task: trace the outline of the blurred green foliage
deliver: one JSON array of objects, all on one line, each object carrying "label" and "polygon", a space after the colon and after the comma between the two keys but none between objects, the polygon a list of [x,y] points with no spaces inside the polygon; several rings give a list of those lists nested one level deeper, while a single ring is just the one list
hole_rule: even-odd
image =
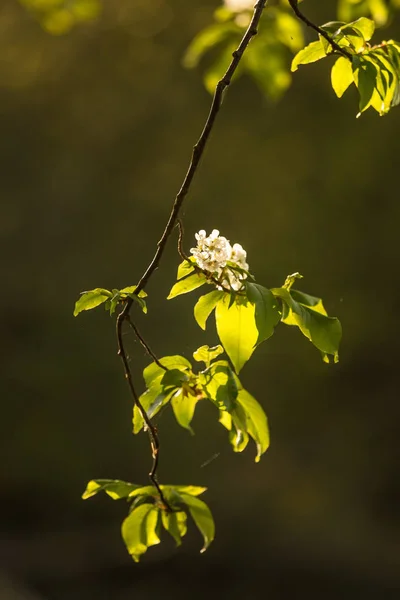
[{"label": "blurred green foliage", "polygon": [[69,32],[76,25],[94,20],[100,13],[102,5],[100,0],[19,0],[38,21],[45,31],[53,35],[61,35]]}]

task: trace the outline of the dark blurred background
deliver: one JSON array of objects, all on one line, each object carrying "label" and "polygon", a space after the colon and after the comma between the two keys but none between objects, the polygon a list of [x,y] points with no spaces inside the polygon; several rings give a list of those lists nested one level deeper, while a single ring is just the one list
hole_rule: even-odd
[{"label": "dark blurred background", "polygon": [[[205,555],[198,555],[202,540],[193,526],[179,550],[167,538],[134,565],[120,538],[120,524],[126,514],[126,504],[100,496],[84,502],[79,498],[89,479],[103,477],[146,483],[150,460],[147,437],[131,435],[131,401],[116,352],[114,321],[101,309],[74,318],[71,311],[80,291],[98,286],[121,287],[134,284],[151,258],[211,102],[198,71],[184,71],[180,60],[193,35],[210,22],[216,0],[105,1],[101,17],[60,37],[49,36],[16,0],[2,0],[0,11],[1,236],[2,416],[0,600],[200,598],[398,598],[400,589],[400,523],[398,361],[399,352],[398,279],[400,209],[398,200],[399,108],[382,119],[372,110],[356,121],[357,95],[353,89],[339,102],[329,84],[329,68],[323,63],[300,69],[285,97],[277,105],[267,101],[249,78],[241,78],[230,90],[184,211],[187,250],[197,230],[217,228],[233,242],[238,241],[247,249],[249,263],[259,282],[269,287],[281,285],[288,273],[298,270],[303,274],[302,290],[324,297],[327,310],[341,319],[344,331],[339,365],[325,365],[316,349],[296,330],[281,326],[244,369],[243,382],[268,411],[272,446],[257,466],[253,447],[235,456],[211,405],[199,404],[194,422],[195,437],[178,427],[167,410],[157,421],[162,447],[160,478],[165,483],[191,483],[210,487],[205,496],[216,518],[217,538]],[[148,288],[150,313],[137,322],[158,355],[183,354],[189,358],[198,345],[217,342],[211,320],[207,333],[201,332],[191,315],[195,295],[165,301],[179,262],[174,242]],[[308,0],[307,13],[321,23],[334,18],[336,2]],[[148,360],[129,332],[127,340],[137,382]],[[382,36],[400,36],[399,20]]]}]

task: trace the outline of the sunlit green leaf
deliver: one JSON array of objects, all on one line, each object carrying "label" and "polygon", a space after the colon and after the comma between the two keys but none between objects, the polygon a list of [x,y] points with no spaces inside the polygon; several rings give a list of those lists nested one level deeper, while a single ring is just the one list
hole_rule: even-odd
[{"label": "sunlit green leaf", "polygon": [[261,455],[269,448],[269,432],[266,414],[260,404],[244,389],[240,389],[238,394],[237,401],[243,408],[246,416],[246,432],[252,437],[256,443],[257,449],[257,453],[255,461],[259,462]]},{"label": "sunlit green leaf", "polygon": [[118,480],[102,479],[98,479],[89,481],[85,491],[82,495],[82,499],[87,499],[103,491],[113,499],[119,499],[128,497],[131,492],[141,487],[142,486]]},{"label": "sunlit green leaf", "polygon": [[174,370],[187,371],[191,369],[191,363],[185,358],[179,355],[174,355],[172,356],[167,356],[160,359],[159,362],[164,368],[160,367],[156,362],[151,363],[144,369],[143,374],[144,379],[147,387],[149,388],[154,380],[155,380],[162,376],[166,373],[166,369],[170,370]]},{"label": "sunlit green leaf", "polygon": [[236,371],[238,373],[249,359],[254,351],[259,335],[256,325],[255,318],[255,306],[242,297],[236,296],[235,302],[229,308],[229,297],[226,293],[218,302],[216,306],[216,323],[218,336]]},{"label": "sunlit green leaf", "polygon": [[183,511],[169,513],[162,511],[161,515],[162,519],[162,523],[164,527],[170,534],[176,542],[177,546],[181,546],[181,538],[186,534],[187,528],[186,524],[187,516],[185,512]]},{"label": "sunlit green leaf", "polygon": [[348,88],[354,81],[353,73],[352,64],[347,58],[343,57],[339,57],[335,63],[332,68],[331,75],[331,80],[332,86],[337,96],[340,98]]},{"label": "sunlit green leaf", "polygon": [[195,268],[195,261],[194,257],[192,257],[187,260],[185,260],[178,266],[177,275],[177,281],[189,275],[194,272]]},{"label": "sunlit green leaf", "polygon": [[372,37],[374,33],[375,29],[375,24],[373,20],[363,17],[362,17],[342,28],[342,30],[345,34],[347,27],[351,27],[359,31],[363,36],[365,41],[369,41]]},{"label": "sunlit green leaf", "polygon": [[320,40],[311,43],[303,49],[298,52],[292,62],[291,69],[292,72],[296,71],[299,65],[303,64],[307,64],[315,62],[325,57],[326,53],[324,46]]},{"label": "sunlit green leaf", "polygon": [[195,272],[177,282],[172,288],[167,298],[167,299],[171,299],[183,294],[187,293],[201,286],[207,282],[206,276],[202,273]]},{"label": "sunlit green leaf", "polygon": [[225,351],[220,345],[211,348],[207,345],[203,345],[194,352],[193,355],[194,359],[199,362],[204,362],[206,365],[208,367],[212,361]]},{"label": "sunlit green leaf", "polygon": [[281,314],[276,299],[270,290],[260,285],[253,283],[246,283],[246,295],[250,302],[255,305],[255,321],[258,334],[257,344],[259,344],[270,337],[274,333],[274,329],[281,319]]},{"label": "sunlit green leaf", "polygon": [[272,291],[274,295],[282,299],[284,308],[282,322],[299,327],[302,332],[324,355],[333,355],[335,362],[338,360],[338,353],[342,332],[341,324],[337,318],[327,316],[317,311],[294,300],[288,290],[283,288],[274,288]]},{"label": "sunlit green leaf", "polygon": [[321,313],[319,314],[327,315],[322,299],[291,288],[290,292],[292,299],[306,306],[311,307],[315,311]]},{"label": "sunlit green leaf", "polygon": [[134,509],[122,523],[121,533],[129,553],[136,562],[140,560],[141,555],[145,553],[148,547],[160,543],[156,530],[159,517],[159,511],[154,504],[142,504]]},{"label": "sunlit green leaf", "polygon": [[177,421],[182,427],[188,429],[193,435],[193,430],[190,425],[194,414],[196,405],[198,401],[198,398],[189,393],[185,393],[184,389],[181,388],[175,392],[172,396],[171,400],[171,404],[175,417]]},{"label": "sunlit green leaf", "polygon": [[236,399],[238,392],[238,385],[234,374],[228,362],[226,361],[218,361],[213,363],[205,372],[199,375],[199,381],[202,385],[206,396],[214,402],[220,410],[226,410],[231,413],[236,405]]},{"label": "sunlit green leaf", "polygon": [[164,388],[171,387],[181,387],[184,382],[188,381],[189,378],[187,373],[179,369],[168,369],[163,375],[161,380],[161,384]]},{"label": "sunlit green leaf", "polygon": [[360,96],[359,108],[360,114],[366,110],[370,105],[377,79],[377,69],[372,63],[364,59],[360,56],[353,57],[353,64],[352,64],[354,80],[359,92]]},{"label": "sunlit green leaf", "polygon": [[213,540],[215,535],[215,524],[211,513],[207,505],[200,499],[184,493],[181,493],[182,500],[188,507],[191,515],[196,525],[204,538],[204,545],[201,552],[205,551]]},{"label": "sunlit green leaf", "polygon": [[197,322],[202,329],[205,330],[207,320],[209,316],[214,309],[218,301],[224,296],[224,292],[215,290],[205,295],[200,297],[196,304],[194,308],[194,315]]},{"label": "sunlit green leaf", "polygon": [[102,304],[112,297],[112,292],[103,288],[97,288],[83,293],[76,303],[73,315],[77,316],[80,312],[92,309]]}]

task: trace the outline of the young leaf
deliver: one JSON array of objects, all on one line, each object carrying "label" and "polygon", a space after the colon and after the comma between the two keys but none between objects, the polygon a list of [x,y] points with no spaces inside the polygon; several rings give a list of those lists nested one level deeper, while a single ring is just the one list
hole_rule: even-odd
[{"label": "young leaf", "polygon": [[270,290],[260,285],[252,283],[246,283],[246,294],[251,303],[255,305],[255,321],[258,332],[257,346],[258,345],[273,335],[275,326],[279,323],[281,316],[276,299]]},{"label": "young leaf", "polygon": [[298,52],[294,58],[291,65],[291,71],[294,72],[297,70],[299,65],[303,64],[307,64],[315,62],[325,57],[326,53],[323,43],[319,40],[311,43],[307,46]]},{"label": "young leaf", "polygon": [[236,295],[233,305],[229,307],[229,295],[225,294],[218,302],[216,306],[216,323],[218,336],[236,371],[238,373],[249,359],[254,351],[259,335],[256,325],[255,318],[255,305],[244,299]]},{"label": "young leaf", "polygon": [[[171,399],[174,392],[174,388],[162,388],[160,379],[157,386],[156,383],[153,385],[140,396],[140,401],[142,406],[145,410],[149,418],[153,418]],[[144,421],[140,412],[136,404],[135,403],[133,411],[133,433],[136,434],[140,432],[144,425]]]},{"label": "young leaf", "polygon": [[318,312],[312,308],[294,300],[291,294],[287,289],[281,288],[276,288],[272,290],[274,295],[281,298],[284,304],[284,309],[282,321],[286,324],[297,326],[308,339],[325,355],[333,355],[336,363],[338,360],[338,353],[342,332],[341,324],[337,318],[327,316],[321,312]]},{"label": "young leaf", "polygon": [[207,345],[203,345],[194,352],[193,355],[194,359],[199,362],[204,362],[206,365],[206,367],[209,367],[210,363],[221,354],[225,351],[220,345],[211,348]]},{"label": "young leaf", "polygon": [[331,72],[331,80],[332,86],[337,96],[337,97],[341,98],[350,85],[354,82],[354,78],[353,74],[352,63],[346,57],[341,56],[337,60],[333,66]]},{"label": "young leaf", "polygon": [[256,444],[257,448],[257,454],[254,462],[259,462],[261,455],[269,448],[269,433],[267,417],[261,405],[244,389],[240,389],[238,395],[237,400],[238,404],[242,407],[245,413],[246,421],[246,432],[252,437]]},{"label": "young leaf", "polygon": [[177,272],[177,281],[193,273],[195,269],[194,265],[196,264],[195,262],[195,258],[191,256],[188,260],[184,260],[183,262],[179,264]]},{"label": "young leaf", "polygon": [[201,286],[207,282],[207,278],[203,273],[199,273],[195,272],[187,277],[185,277],[177,282],[172,288],[167,298],[167,299],[171,299],[194,290]]},{"label": "young leaf", "polygon": [[97,288],[83,293],[76,303],[73,315],[76,316],[83,311],[90,310],[102,304],[108,300],[112,298],[113,295],[111,291],[101,288]]},{"label": "young leaf", "polygon": [[152,504],[142,504],[131,512],[127,518],[123,521],[121,531],[123,539],[130,554],[135,562],[139,562],[141,555],[145,553],[148,547],[160,543],[156,530],[159,518],[159,510]]},{"label": "young leaf", "polygon": [[115,500],[128,497],[131,492],[141,487],[140,485],[130,483],[118,480],[102,479],[89,481],[85,491],[82,495],[82,499],[87,499],[103,491],[113,499]]},{"label": "young leaf", "polygon": [[224,296],[224,292],[215,290],[205,295],[200,297],[196,304],[194,308],[194,315],[197,322],[200,327],[205,331],[207,319],[213,310],[220,299]]},{"label": "young leaf", "polygon": [[188,507],[191,515],[196,525],[203,536],[204,540],[204,545],[200,552],[205,551],[213,540],[215,535],[215,524],[211,513],[207,505],[203,501],[196,497],[194,497],[185,493],[181,493],[181,497],[183,501]]},{"label": "young leaf", "polygon": [[236,406],[236,399],[238,392],[238,385],[234,374],[227,361],[219,361],[212,363],[209,369],[199,375],[199,381],[203,388],[205,395],[215,403],[220,410],[224,410],[231,413]]},{"label": "young leaf", "polygon": [[375,25],[374,21],[365,17],[361,17],[355,21],[347,24],[342,27],[341,30],[344,34],[350,29],[354,29],[358,31],[363,37],[365,41],[369,41],[372,37],[374,33],[375,29]]},{"label": "young leaf", "polygon": [[177,421],[182,427],[187,429],[193,434],[193,430],[190,425],[194,415],[196,405],[198,401],[197,397],[190,394],[191,393],[185,394],[184,389],[180,388],[172,395],[171,404],[175,417]]},{"label": "young leaf", "polygon": [[184,511],[168,513],[163,510],[161,514],[163,527],[168,531],[175,541],[177,546],[181,546],[181,538],[186,534],[187,528],[186,523],[187,519],[187,515]]},{"label": "young leaf", "polygon": [[164,375],[166,373],[166,369],[171,370],[179,370],[184,372],[191,369],[191,363],[185,358],[179,355],[172,356],[167,356],[160,359],[159,362],[164,368],[160,367],[156,362],[151,363],[144,369],[143,374],[144,379],[147,387],[151,387],[153,381]]},{"label": "young leaf", "polygon": [[358,116],[370,106],[377,79],[377,69],[371,62],[364,59],[360,55],[353,58],[352,65],[354,80],[360,94],[359,111]]},{"label": "young leaf", "polygon": [[294,300],[306,306],[310,307],[315,311],[327,316],[327,312],[326,311],[321,298],[315,297],[300,291],[291,288],[290,294],[293,299]]}]

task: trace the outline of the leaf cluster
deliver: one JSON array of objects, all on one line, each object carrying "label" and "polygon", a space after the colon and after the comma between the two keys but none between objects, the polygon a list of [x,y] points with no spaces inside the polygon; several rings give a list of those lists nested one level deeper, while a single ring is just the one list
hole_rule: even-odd
[{"label": "leaf cluster", "polygon": [[[400,104],[400,44],[391,40],[372,46],[370,42],[375,29],[375,21],[362,17],[353,22],[347,23],[337,21],[325,24],[322,29],[327,32],[338,47],[344,49],[345,55],[339,56],[331,70],[331,82],[336,95],[340,98],[351,84],[355,85],[359,94],[359,115],[371,107],[381,115],[386,114],[394,106]],[[296,71],[298,66],[315,62],[338,52],[325,38],[320,35],[318,40],[308,45],[297,54],[292,62],[292,71]]]},{"label": "leaf cluster", "polygon": [[159,545],[162,528],[168,532],[179,546],[187,531],[187,514],[189,513],[204,539],[204,544],[201,552],[205,551],[214,538],[215,532],[215,527],[212,515],[206,503],[198,498],[207,488],[189,485],[164,485],[160,486],[165,497],[172,510],[168,510],[163,504],[156,488],[150,485],[143,486],[118,480],[98,479],[88,483],[82,498],[87,499],[103,491],[114,500],[125,499],[130,503],[128,515],[122,523],[121,534],[130,555],[137,563],[150,546]]}]

